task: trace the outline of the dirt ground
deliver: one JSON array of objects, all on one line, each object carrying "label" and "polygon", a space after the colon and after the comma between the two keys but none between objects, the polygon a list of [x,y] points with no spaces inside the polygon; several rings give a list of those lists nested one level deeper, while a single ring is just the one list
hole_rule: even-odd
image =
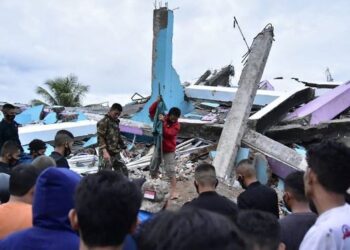
[{"label": "dirt ground", "polygon": [[[181,208],[183,204],[197,197],[198,195],[195,188],[193,183],[193,179],[189,179],[189,180],[182,181],[178,181],[177,183],[177,187],[179,195],[180,195],[179,199],[174,200],[170,200],[168,204],[168,209],[175,210]],[[219,183],[217,190],[218,193],[234,201],[236,201],[238,195],[243,191],[241,188],[231,187],[223,183]]]}]

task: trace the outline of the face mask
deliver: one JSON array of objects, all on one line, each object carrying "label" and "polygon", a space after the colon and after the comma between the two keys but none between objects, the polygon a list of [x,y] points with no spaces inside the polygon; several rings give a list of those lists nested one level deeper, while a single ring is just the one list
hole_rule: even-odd
[{"label": "face mask", "polygon": [[5,118],[8,120],[13,121],[15,119],[15,115],[13,115],[5,114]]},{"label": "face mask", "polygon": [[71,150],[69,146],[65,146],[64,155],[66,157],[70,155],[71,154]]},{"label": "face mask", "polygon": [[237,180],[240,184],[243,189],[246,189],[247,188],[244,182],[244,177],[243,176],[239,176],[237,179]]}]

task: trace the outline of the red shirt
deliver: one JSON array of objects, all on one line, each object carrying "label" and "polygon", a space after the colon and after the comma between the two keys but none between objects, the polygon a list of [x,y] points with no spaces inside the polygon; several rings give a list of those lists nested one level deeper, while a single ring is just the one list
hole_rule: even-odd
[{"label": "red shirt", "polygon": [[[176,148],[176,137],[180,129],[180,125],[178,121],[174,122],[174,123],[170,121],[168,115],[166,115],[164,120],[163,123],[163,152],[167,153],[174,152],[175,152]],[[156,101],[150,106],[149,110],[149,114],[151,118],[154,118],[155,113],[157,108],[158,102]]]}]

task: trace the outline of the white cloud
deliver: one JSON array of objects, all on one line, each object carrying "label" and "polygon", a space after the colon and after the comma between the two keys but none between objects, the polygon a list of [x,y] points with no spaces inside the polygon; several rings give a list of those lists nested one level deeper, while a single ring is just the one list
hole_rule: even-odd
[{"label": "white cloud", "polygon": [[[107,0],[33,0],[29,1],[11,0],[2,0],[0,4],[1,13],[0,22],[0,100],[26,102],[35,97],[34,88],[48,79],[73,73],[77,75],[80,81],[91,86],[89,94],[84,103],[114,100],[122,96],[131,96],[134,92],[145,93],[150,91],[151,74],[152,30],[153,0],[146,1],[128,0],[111,1]],[[218,68],[230,63],[234,63],[238,81],[241,68],[241,56],[247,51],[238,31],[232,28],[233,15],[237,18],[250,45],[253,37],[270,21],[275,27],[275,40],[266,67],[263,78],[271,78],[277,76],[296,76],[302,78],[324,80],[324,69],[329,66],[335,80],[348,80],[350,46],[348,45],[350,31],[348,10],[350,5],[346,0],[338,0],[331,4],[327,1],[276,1],[270,0],[260,1],[198,0],[186,1],[174,0],[169,2],[169,8],[181,7],[175,13],[173,48],[173,63],[183,81],[196,79],[208,68]]]}]

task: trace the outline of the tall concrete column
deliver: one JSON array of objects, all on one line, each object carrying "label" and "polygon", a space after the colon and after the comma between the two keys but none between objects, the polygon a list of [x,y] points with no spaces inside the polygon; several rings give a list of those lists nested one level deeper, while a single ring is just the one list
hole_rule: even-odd
[{"label": "tall concrete column", "polygon": [[217,154],[213,162],[217,172],[217,175],[222,178],[227,182],[231,182],[234,175],[233,168],[238,149],[245,131],[248,119],[256,92],[258,88],[258,83],[260,82],[273,41],[273,26],[266,27],[266,28],[254,38],[246,65],[243,69],[239,82],[239,87],[232,104],[231,109],[227,117],[218,145]]}]

